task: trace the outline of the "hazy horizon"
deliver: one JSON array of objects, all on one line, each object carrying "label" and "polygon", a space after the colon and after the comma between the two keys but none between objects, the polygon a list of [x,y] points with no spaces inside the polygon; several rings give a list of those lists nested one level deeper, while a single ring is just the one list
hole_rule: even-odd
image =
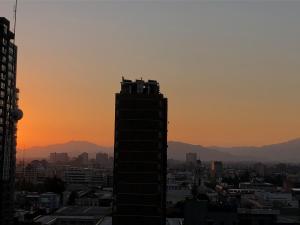
[{"label": "hazy horizon", "polygon": [[[299,138],[296,138],[284,140],[280,142],[270,143],[269,143],[262,145],[234,145],[230,146],[214,145],[203,145],[200,143],[193,143],[180,140],[174,140],[172,139],[167,141],[170,142],[174,142],[187,144],[196,146],[200,146],[208,148],[221,147],[229,148],[248,147],[262,147],[271,145],[275,145],[279,144],[286,143],[293,141],[300,140],[300,136]],[[47,147],[55,145],[59,145],[71,143],[78,143],[78,142],[94,144],[104,148],[113,148],[114,146],[114,144],[108,145],[104,145],[98,144],[88,140],[83,140],[77,139],[79,140],[70,139],[72,140],[67,140],[63,142],[53,143],[42,145],[31,146],[23,150],[30,149],[32,148]],[[22,150],[20,147],[18,150]]]},{"label": "hazy horizon", "polygon": [[[300,38],[300,1],[259,1],[255,0],[239,1],[162,1],[115,1],[111,2],[95,1],[19,1],[16,44],[19,45],[17,83],[20,90],[20,105],[25,114],[18,126],[18,148],[26,148],[66,142],[70,140],[86,140],[104,146],[113,146],[114,112],[114,93],[118,92],[122,75],[130,79],[141,78],[159,80],[162,92],[169,100],[169,140],[176,140],[208,146],[258,146],[285,141],[300,137],[300,106],[297,102],[300,94],[300,66],[299,62],[300,52],[299,42]],[[13,1],[8,0],[0,2],[0,15],[7,17],[12,21]]]},{"label": "hazy horizon", "polygon": [[[209,161],[216,160],[230,162],[263,162],[300,163],[300,157],[299,151],[300,145],[300,138],[280,143],[273,143],[269,145],[261,146],[237,146],[233,147],[213,146],[196,145],[184,142],[176,141],[169,141],[167,153],[169,159],[185,161],[187,153],[197,153],[197,158],[203,161]],[[114,146],[100,146],[91,142],[81,141],[74,141],[45,146],[38,146],[27,149],[19,149],[17,156],[19,160],[45,159],[49,158],[50,153],[56,152],[61,153],[67,153],[71,158],[76,157],[84,152],[88,153],[90,158],[95,158],[96,154],[100,152],[109,154],[109,156],[113,156],[114,152]]]}]

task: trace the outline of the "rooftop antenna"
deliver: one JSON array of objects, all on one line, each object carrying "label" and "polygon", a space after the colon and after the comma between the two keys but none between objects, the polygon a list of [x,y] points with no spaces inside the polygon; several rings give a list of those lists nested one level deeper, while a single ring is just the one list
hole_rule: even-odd
[{"label": "rooftop antenna", "polygon": [[[17,18],[17,10],[18,0],[15,1],[14,12],[14,29],[13,27],[14,36],[16,34],[16,30]],[[13,41],[15,43],[16,36]]]},{"label": "rooftop antenna", "polygon": [[22,165],[23,169],[22,167],[23,172],[22,170],[24,179],[25,177],[25,148],[22,148],[22,154],[23,160]]}]

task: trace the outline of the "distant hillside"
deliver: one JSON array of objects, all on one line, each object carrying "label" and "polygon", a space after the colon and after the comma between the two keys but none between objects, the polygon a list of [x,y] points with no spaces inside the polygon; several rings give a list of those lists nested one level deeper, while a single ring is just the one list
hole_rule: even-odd
[{"label": "distant hillside", "polygon": [[[43,147],[36,147],[30,148],[25,150],[25,158],[48,158],[50,152],[67,152],[71,158],[84,152],[88,152],[91,158],[96,156],[94,155],[99,152],[113,153],[113,147],[105,147],[97,145],[96,144],[84,141],[71,141],[66,143],[60,144],[56,144]],[[168,158],[171,158],[175,160],[185,160],[186,153],[191,152],[196,152],[202,161],[208,161],[213,160],[232,161],[243,160],[243,158],[234,156],[228,153],[224,153],[219,151],[203,147],[199,145],[193,145],[185,143],[179,142],[175,142],[171,141],[168,145]],[[20,150],[18,155],[20,158],[21,154]]]},{"label": "distant hillside", "polygon": [[[219,160],[222,161],[264,161],[287,162],[300,162],[300,139],[296,139],[287,142],[259,147],[229,147],[231,148],[223,147],[204,147],[200,145],[194,145],[182,142],[170,141],[168,144],[168,158],[171,159],[185,161],[186,153],[191,152],[197,153],[199,158],[203,161]],[[72,157],[76,156],[83,152],[88,152],[91,158],[95,157],[95,154],[99,152],[105,152],[112,155],[113,151],[113,147],[105,147],[97,145],[96,144],[84,141],[72,141],[65,143],[46,146],[29,148],[25,150],[25,158],[48,158],[50,152],[67,152]],[[22,153],[18,150],[18,157],[22,157]]]},{"label": "distant hillside", "polygon": [[245,158],[237,156],[231,155],[233,154],[223,152],[216,150],[204,147],[200,145],[194,145],[180,142],[170,141],[168,144],[168,158],[174,159],[177,160],[185,160],[186,154],[190,152],[197,153],[198,157],[199,158],[203,161],[219,160],[222,161],[243,161],[246,159]]},{"label": "distant hillside", "polygon": [[231,154],[236,156],[253,158],[257,160],[258,161],[266,161],[289,162],[300,162],[300,139],[295,139],[286,142],[258,147],[232,147],[228,148],[224,147],[210,147],[210,149],[216,149],[221,152]]},{"label": "distant hillside", "polygon": [[[49,153],[54,152],[67,152],[71,158],[78,155],[84,152],[88,152],[89,153],[91,157],[95,157],[95,153],[101,152],[112,153],[113,149],[109,147],[105,147],[97,145],[93,143],[84,141],[71,141],[66,143],[60,144],[56,144],[47,146],[33,147],[25,150],[24,153],[26,158],[47,158],[49,157]],[[18,151],[18,153],[17,157],[21,157],[22,155],[21,151]]]}]

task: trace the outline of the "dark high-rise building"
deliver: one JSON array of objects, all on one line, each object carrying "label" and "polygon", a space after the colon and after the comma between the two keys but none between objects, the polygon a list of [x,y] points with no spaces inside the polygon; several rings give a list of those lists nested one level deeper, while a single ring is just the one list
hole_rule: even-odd
[{"label": "dark high-rise building", "polygon": [[211,164],[211,176],[217,178],[221,178],[223,173],[223,163],[220,161],[212,161]]},{"label": "dark high-rise building", "polygon": [[16,76],[17,54],[17,47],[13,44],[14,37],[14,33],[10,31],[10,22],[6,19],[0,16],[0,225],[8,225],[13,223],[13,209],[15,168],[16,158],[16,135],[17,127],[16,129],[17,121],[22,118],[22,113],[18,108],[18,90],[16,87]]},{"label": "dark high-rise building", "polygon": [[162,225],[166,224],[166,184],[167,150],[167,99],[161,94],[158,82],[151,80],[146,82],[142,80],[131,81],[123,79],[121,83],[121,92],[116,94],[115,119],[115,136],[114,159],[114,195],[113,218],[113,225]]}]

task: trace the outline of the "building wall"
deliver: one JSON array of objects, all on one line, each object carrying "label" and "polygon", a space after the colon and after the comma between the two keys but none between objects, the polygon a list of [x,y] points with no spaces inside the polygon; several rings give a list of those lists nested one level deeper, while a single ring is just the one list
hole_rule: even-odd
[{"label": "building wall", "polygon": [[197,160],[197,153],[186,153],[186,163],[189,163],[196,164]]},{"label": "building wall", "polygon": [[16,76],[17,54],[17,48],[13,43],[14,35],[10,30],[10,25],[9,21],[2,17],[0,17],[0,224],[8,225],[12,223],[13,215],[13,199],[14,187],[16,156],[16,121],[22,117],[21,111],[18,108],[17,101],[18,103],[18,91],[16,87]]},{"label": "building wall", "polygon": [[166,202],[166,174],[167,152],[167,99],[162,96],[159,92],[159,86],[155,81],[145,82],[141,80],[134,82],[123,80],[121,92],[116,95],[115,128],[114,175],[114,194],[113,225],[138,224],[160,225],[165,224]]}]

